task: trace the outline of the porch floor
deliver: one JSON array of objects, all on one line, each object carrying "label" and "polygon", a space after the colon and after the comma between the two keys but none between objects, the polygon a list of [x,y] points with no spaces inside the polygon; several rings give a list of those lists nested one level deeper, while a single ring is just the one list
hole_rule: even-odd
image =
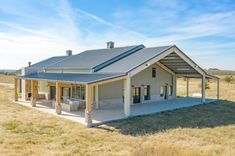
[{"label": "porch floor", "polygon": [[[180,108],[192,106],[196,105],[201,104],[201,99],[199,98],[177,98],[177,99],[165,101],[154,102],[150,102],[148,103],[131,105],[131,116],[137,116],[151,114]],[[77,122],[78,122],[85,125],[85,111],[83,110],[76,111],[70,112],[62,111],[62,115],[57,115],[54,108],[50,107],[49,101],[37,101],[37,106],[35,107],[31,107],[30,101],[25,101],[19,100],[17,103],[37,110],[51,114]],[[107,108],[93,109],[92,116],[92,120],[94,124],[98,124],[126,118],[124,114],[123,107],[115,107],[111,108]],[[211,102],[216,101],[215,99],[206,99],[206,104]]]}]

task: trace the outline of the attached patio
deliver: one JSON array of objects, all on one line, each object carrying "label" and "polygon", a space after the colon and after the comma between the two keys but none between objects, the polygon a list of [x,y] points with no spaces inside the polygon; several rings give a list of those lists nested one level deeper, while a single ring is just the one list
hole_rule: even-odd
[{"label": "attached patio", "polygon": [[[153,102],[140,104],[132,104],[131,107],[130,117],[152,114],[154,113],[168,111],[181,108],[188,107],[200,104],[202,104],[201,99],[202,98],[179,98],[175,99],[166,101]],[[92,112],[92,123],[95,124],[99,124],[107,122],[115,121],[116,120],[125,119],[126,117],[123,111],[123,107],[114,107],[110,108],[106,108],[95,109]],[[56,115],[55,109],[50,106],[50,101],[44,101],[44,100],[36,102],[36,107],[31,107],[31,102],[29,101],[24,101],[20,100],[16,103],[23,105],[27,107],[33,108],[37,110],[51,114]],[[80,111],[75,111],[71,112],[63,111],[62,112],[59,116],[60,117],[74,121],[86,125],[85,118],[85,111],[83,110],[78,110]],[[207,104],[217,100],[214,99],[206,99],[206,102],[203,104]]]}]

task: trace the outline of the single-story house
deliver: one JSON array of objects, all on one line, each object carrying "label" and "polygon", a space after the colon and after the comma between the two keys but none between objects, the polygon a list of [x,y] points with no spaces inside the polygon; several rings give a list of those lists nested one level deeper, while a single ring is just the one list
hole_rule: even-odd
[{"label": "single-story house", "polygon": [[164,101],[177,98],[177,77],[196,78],[202,79],[201,101],[205,103],[205,96],[206,78],[215,79],[218,81],[217,98],[219,98],[219,79],[209,74],[193,61],[175,45],[152,47],[147,48],[143,45],[138,45],[122,47],[114,47],[114,42],[111,41],[107,43],[107,48],[101,49],[87,50],[79,54],[73,55],[71,50],[67,51],[66,56],[53,57],[21,69],[19,74],[15,79],[15,102],[20,98],[26,101],[31,101],[31,105],[35,108],[37,100],[46,100],[51,101],[52,105],[55,109],[57,114],[61,114],[61,110],[74,111],[82,108],[85,112],[85,120],[88,126],[92,126],[92,110],[104,108],[108,109],[110,108],[121,107],[126,117],[130,116],[131,105],[140,105],[146,103],[157,101]]}]

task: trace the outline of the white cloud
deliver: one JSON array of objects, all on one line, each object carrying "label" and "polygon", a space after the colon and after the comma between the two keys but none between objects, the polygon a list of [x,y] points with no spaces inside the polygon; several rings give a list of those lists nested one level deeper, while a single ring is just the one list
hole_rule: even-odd
[{"label": "white cloud", "polygon": [[[5,5],[0,5],[0,11],[16,16],[18,20],[14,21],[0,21],[0,26],[5,26],[7,30],[0,30],[0,68],[8,68],[15,69],[27,65],[28,60],[34,63],[40,60],[57,55],[64,55],[66,50],[70,49],[77,53],[87,49],[98,48],[105,47],[105,43],[110,40],[115,41],[116,46],[121,46],[135,44],[144,44],[147,46],[154,46],[172,44],[176,44],[194,58],[200,58],[207,59],[210,63],[208,56],[215,55],[220,55],[223,48],[234,48],[234,42],[229,43],[210,41],[205,41],[201,42],[200,38],[213,36],[217,35],[234,37],[235,31],[235,16],[235,12],[231,11],[227,11],[215,13],[205,13],[198,15],[196,19],[191,15],[187,16],[184,20],[178,20],[178,13],[188,7],[184,4],[177,10],[171,10],[164,12],[154,9],[147,5],[134,12],[131,10],[125,11],[120,9],[115,13],[114,21],[109,22],[88,12],[76,8],[72,8],[66,0],[54,1],[53,0],[46,4],[44,0],[38,4],[40,9],[32,10],[34,4],[30,1],[25,0],[16,7],[9,5],[13,4],[7,1]],[[163,7],[173,8],[180,4],[177,2],[172,3],[161,3]],[[141,31],[146,29],[146,32],[157,32],[150,35]],[[161,2],[157,0],[151,2],[157,4]],[[42,9],[46,12],[41,13]],[[204,64],[202,61],[198,64]],[[50,10],[47,14],[47,10]]]}]

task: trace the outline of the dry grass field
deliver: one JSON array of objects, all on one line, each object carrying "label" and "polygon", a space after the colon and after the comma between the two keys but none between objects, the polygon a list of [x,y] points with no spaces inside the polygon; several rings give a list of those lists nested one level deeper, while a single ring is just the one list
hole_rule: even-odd
[{"label": "dry grass field", "polygon": [[[225,76],[217,76],[220,77],[220,98],[222,99],[235,101],[235,80],[232,80],[230,83],[226,83],[224,80]],[[194,92],[195,93],[201,93],[201,80],[199,79],[189,79],[189,96],[192,96]],[[216,89],[217,85],[216,80],[215,80],[209,79],[211,80],[207,80],[207,81],[209,88],[210,89],[206,89],[206,97],[209,98],[216,98],[217,92],[216,93],[217,87]],[[187,83],[183,78],[179,78],[177,82],[177,90],[178,96],[186,96],[186,83]],[[233,76],[234,77],[235,79],[235,76]]]},{"label": "dry grass field", "polygon": [[[231,156],[235,155],[235,105],[233,95],[235,88],[234,84],[225,84],[222,80],[221,95],[225,100],[205,105],[200,105],[157,114],[143,117],[139,117],[107,124],[94,128],[89,129],[77,123],[15,104],[8,99],[13,96],[13,89],[0,86],[0,155],[93,155],[134,155],[141,156],[143,155],[150,156],[154,155],[165,156],[171,155],[176,156],[197,156],[204,155],[209,156],[220,155]],[[191,81],[190,93],[198,92],[200,89],[196,81]],[[179,79],[178,84],[179,89],[182,88],[178,95],[184,96],[184,85],[185,81]],[[208,95],[213,96],[214,83],[210,82],[211,90],[206,91]]]},{"label": "dry grass field", "polygon": [[0,74],[0,83],[13,83],[14,81],[14,76],[12,76]]}]

